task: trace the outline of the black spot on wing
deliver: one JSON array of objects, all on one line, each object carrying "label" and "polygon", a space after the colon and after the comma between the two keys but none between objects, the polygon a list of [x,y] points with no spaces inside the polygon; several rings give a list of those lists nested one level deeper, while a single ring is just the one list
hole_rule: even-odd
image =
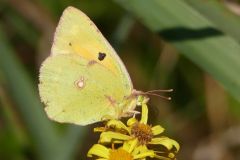
[{"label": "black spot on wing", "polygon": [[102,61],[103,60],[105,59],[106,55],[105,53],[99,52],[98,55],[98,60]]}]

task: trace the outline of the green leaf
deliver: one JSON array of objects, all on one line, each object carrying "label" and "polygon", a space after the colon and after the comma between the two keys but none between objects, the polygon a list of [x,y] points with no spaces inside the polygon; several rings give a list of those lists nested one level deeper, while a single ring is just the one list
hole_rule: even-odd
[{"label": "green leaf", "polygon": [[212,1],[193,0],[183,0],[185,1],[193,8],[195,9],[201,14],[207,18],[213,23],[217,26],[216,27],[225,33],[236,39],[239,43],[240,41],[240,34],[239,30],[240,26],[240,21],[239,16],[238,16],[233,13],[225,6],[223,1],[211,0]]},{"label": "green leaf", "polygon": [[220,31],[217,28],[214,24],[186,3],[178,0],[153,0],[149,1],[141,0],[114,0],[117,2],[123,7],[133,14],[146,26],[151,30],[163,37],[174,45],[179,51],[182,54],[194,62],[205,71],[209,73],[225,87],[236,99],[240,100],[240,46],[236,40],[229,36],[225,35]]}]

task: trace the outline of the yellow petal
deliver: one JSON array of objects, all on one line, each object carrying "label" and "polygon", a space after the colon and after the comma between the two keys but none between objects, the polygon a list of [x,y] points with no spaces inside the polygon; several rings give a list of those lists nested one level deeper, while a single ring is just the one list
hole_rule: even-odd
[{"label": "yellow petal", "polygon": [[101,133],[99,141],[99,143],[110,143],[114,140],[121,140],[123,141],[131,139],[131,137],[127,135],[115,132],[109,131]]},{"label": "yellow petal", "polygon": [[148,150],[146,146],[147,145],[140,145],[136,147],[132,153],[132,155],[136,155],[140,153],[144,152]]},{"label": "yellow petal", "polygon": [[139,121],[135,118],[130,118],[129,120],[128,118],[127,124],[128,126],[132,126],[133,125],[137,122]]},{"label": "yellow petal", "polygon": [[153,156],[158,159],[165,160],[172,160],[170,158],[162,156],[157,155]]},{"label": "yellow petal", "polygon": [[140,122],[140,123],[147,124],[148,118],[148,108],[146,104],[142,104],[142,116]]},{"label": "yellow petal", "polygon": [[149,150],[146,146],[147,145],[141,145],[137,146],[133,151],[132,154],[134,157],[134,159],[140,159],[138,158],[145,159],[147,157],[152,157],[152,159],[155,155],[155,152],[153,150]]},{"label": "yellow petal", "polygon": [[180,147],[178,143],[179,142],[177,142],[174,140],[167,137],[162,137],[158,138],[153,138],[151,142],[148,143],[151,144],[155,144],[162,145],[168,149],[169,150],[170,150],[174,147],[175,147],[177,152],[179,151]]},{"label": "yellow petal", "polygon": [[138,141],[135,137],[133,140],[125,141],[123,145],[123,149],[130,153],[132,153],[132,152],[136,147],[138,143]]},{"label": "yellow petal", "polygon": [[88,152],[87,156],[90,157],[92,157],[94,155],[104,158],[108,158],[109,156],[109,149],[104,146],[99,144],[96,144],[92,146]]},{"label": "yellow petal", "polygon": [[107,129],[104,127],[96,127],[95,129],[94,127],[94,132],[103,132]]},{"label": "yellow petal", "polygon": [[175,154],[173,153],[169,153],[168,156],[169,158],[173,159],[175,156]]},{"label": "yellow petal", "polygon": [[154,151],[150,150],[148,150],[146,151],[136,155],[133,155],[134,158],[132,159],[137,159],[149,157],[153,158],[155,155]]},{"label": "yellow petal", "polygon": [[161,134],[165,129],[161,126],[159,125],[157,125],[151,128],[152,130],[152,132],[154,136],[157,135]]},{"label": "yellow petal", "polygon": [[130,130],[125,124],[118,120],[111,120],[107,122],[107,126],[109,127],[113,127],[117,129],[123,129],[127,131],[129,134],[130,132]]}]

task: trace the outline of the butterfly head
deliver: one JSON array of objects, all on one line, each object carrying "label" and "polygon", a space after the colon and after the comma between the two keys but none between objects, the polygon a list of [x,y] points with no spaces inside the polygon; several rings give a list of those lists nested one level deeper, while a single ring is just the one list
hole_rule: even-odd
[{"label": "butterfly head", "polygon": [[133,99],[136,99],[136,105],[138,106],[142,106],[140,105],[145,104],[149,101],[149,97],[144,93],[146,92],[138,91],[134,89],[131,96],[135,98]]}]

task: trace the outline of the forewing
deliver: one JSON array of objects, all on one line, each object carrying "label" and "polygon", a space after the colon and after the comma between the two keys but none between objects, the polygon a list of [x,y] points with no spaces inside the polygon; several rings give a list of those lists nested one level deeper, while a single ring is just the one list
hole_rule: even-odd
[{"label": "forewing", "polygon": [[[77,9],[73,7],[68,7],[63,13],[55,33],[53,47],[52,45],[51,55],[64,54],[78,54],[88,60],[92,60],[96,61],[101,64],[107,68],[121,79],[125,83],[125,87],[128,92],[131,92],[132,88],[132,83],[130,79],[129,75],[124,65],[114,50],[108,42],[90,19],[84,13]],[[103,60],[98,58],[100,53],[106,54]]]}]

